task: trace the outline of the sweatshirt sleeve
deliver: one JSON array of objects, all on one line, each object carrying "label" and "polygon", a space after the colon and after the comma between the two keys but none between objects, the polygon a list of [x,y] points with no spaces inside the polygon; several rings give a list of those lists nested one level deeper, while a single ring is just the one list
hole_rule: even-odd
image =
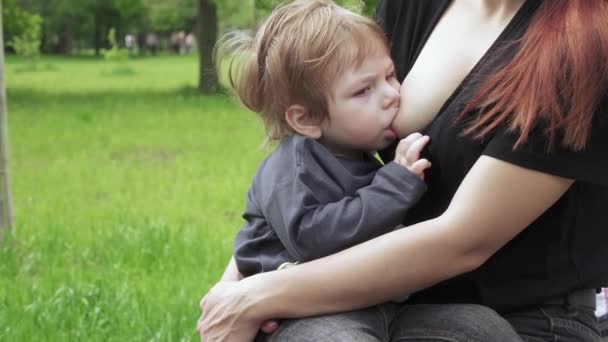
[{"label": "sweatshirt sleeve", "polygon": [[276,187],[272,194],[273,200],[267,208],[267,218],[275,230],[279,238],[290,254],[298,261],[303,262],[329,255],[344,249],[381,235],[395,229],[403,220],[407,212],[418,200],[426,189],[426,184],[417,176],[405,168],[393,162],[382,167],[374,177],[370,185],[361,188],[352,196],[344,196],[328,199],[327,195],[335,186],[335,176],[328,172],[325,165],[315,164],[315,158],[310,158],[298,165],[295,178],[291,181]]},{"label": "sweatshirt sleeve", "polygon": [[286,262],[291,262],[295,261],[288,253],[267,221],[264,216],[255,203],[253,187],[248,190],[246,200],[246,207],[243,216],[245,223],[237,233],[234,242],[234,256],[239,272],[246,277],[259,273],[276,270],[278,266]]}]

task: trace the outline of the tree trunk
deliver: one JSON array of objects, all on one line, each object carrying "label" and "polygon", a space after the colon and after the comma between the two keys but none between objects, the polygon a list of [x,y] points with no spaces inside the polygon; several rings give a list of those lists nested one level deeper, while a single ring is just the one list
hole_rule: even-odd
[{"label": "tree trunk", "polygon": [[[0,246],[2,245],[3,237],[5,232],[12,228],[12,212],[10,186],[9,178],[8,157],[8,127],[5,83],[4,82],[4,50],[2,25],[2,17],[0,14]],[[2,13],[2,3],[0,0],[0,13]]]},{"label": "tree trunk", "polygon": [[94,42],[95,56],[100,56],[100,53],[102,41],[101,22],[99,14],[96,12],[94,15],[94,38],[93,36]]},{"label": "tree trunk", "polygon": [[[49,43],[49,36],[48,32],[49,30],[49,26],[46,20],[44,20],[41,26],[40,49],[43,54],[45,53],[52,52],[52,48]],[[42,6],[40,12],[40,16],[43,18],[48,18],[48,1],[45,1]]]},{"label": "tree trunk", "polygon": [[59,31],[59,35],[58,48],[59,53],[66,55],[70,55],[72,51],[73,47],[73,42],[72,17],[65,17],[61,19]]},{"label": "tree trunk", "polygon": [[217,39],[218,25],[216,4],[211,0],[198,0],[198,12],[197,16],[198,26],[198,32],[197,36],[198,40],[199,56],[199,91],[202,93],[213,93],[218,91],[219,86],[217,72],[213,60],[213,49]]}]

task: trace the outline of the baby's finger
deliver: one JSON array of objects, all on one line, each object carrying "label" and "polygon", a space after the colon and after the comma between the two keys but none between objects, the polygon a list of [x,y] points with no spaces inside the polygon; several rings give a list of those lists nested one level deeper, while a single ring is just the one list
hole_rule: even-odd
[{"label": "baby's finger", "polygon": [[260,330],[266,334],[271,334],[278,329],[279,325],[277,321],[273,320],[269,320],[269,321],[264,322],[261,327]]},{"label": "baby's finger", "polygon": [[409,168],[412,172],[418,175],[423,179],[424,179],[424,171],[429,168],[431,167],[431,163],[426,159],[420,159],[413,163]]},{"label": "baby's finger", "polygon": [[406,158],[408,165],[411,165],[419,159],[420,159],[420,155],[422,151],[426,145],[429,141],[430,138],[427,136],[423,136],[412,143],[410,147],[406,153]]},{"label": "baby's finger", "polygon": [[418,133],[412,133],[405,138],[400,140],[400,141],[397,148],[397,153],[401,152],[404,153],[409,149],[413,142],[414,142],[422,137],[422,134]]}]

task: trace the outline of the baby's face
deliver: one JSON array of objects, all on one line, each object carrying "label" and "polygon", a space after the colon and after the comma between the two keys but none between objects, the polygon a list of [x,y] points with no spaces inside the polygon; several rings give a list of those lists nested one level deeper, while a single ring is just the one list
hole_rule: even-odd
[{"label": "baby's face", "polygon": [[367,57],[360,66],[350,68],[336,78],[328,106],[329,118],[324,122],[321,142],[330,148],[340,153],[351,151],[374,151],[385,148],[398,137],[391,126],[399,108],[399,90],[400,86],[395,76],[393,63],[388,53],[379,53]]}]

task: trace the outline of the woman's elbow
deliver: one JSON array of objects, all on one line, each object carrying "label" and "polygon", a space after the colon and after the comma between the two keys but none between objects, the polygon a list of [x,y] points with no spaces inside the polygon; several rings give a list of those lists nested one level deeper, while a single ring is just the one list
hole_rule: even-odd
[{"label": "woman's elbow", "polygon": [[477,248],[473,247],[473,248],[464,251],[461,256],[462,263],[464,271],[463,273],[470,272],[475,270],[483,265],[493,254],[489,250],[482,248]]},{"label": "woman's elbow", "polygon": [[452,264],[457,267],[456,273],[460,274],[472,271],[482,266],[498,249],[496,241],[490,234],[484,234],[478,230],[472,230],[466,221],[461,223],[455,220],[441,215],[438,219],[443,228],[441,234],[445,242],[447,250],[453,251],[452,255],[447,257],[453,258]]}]

